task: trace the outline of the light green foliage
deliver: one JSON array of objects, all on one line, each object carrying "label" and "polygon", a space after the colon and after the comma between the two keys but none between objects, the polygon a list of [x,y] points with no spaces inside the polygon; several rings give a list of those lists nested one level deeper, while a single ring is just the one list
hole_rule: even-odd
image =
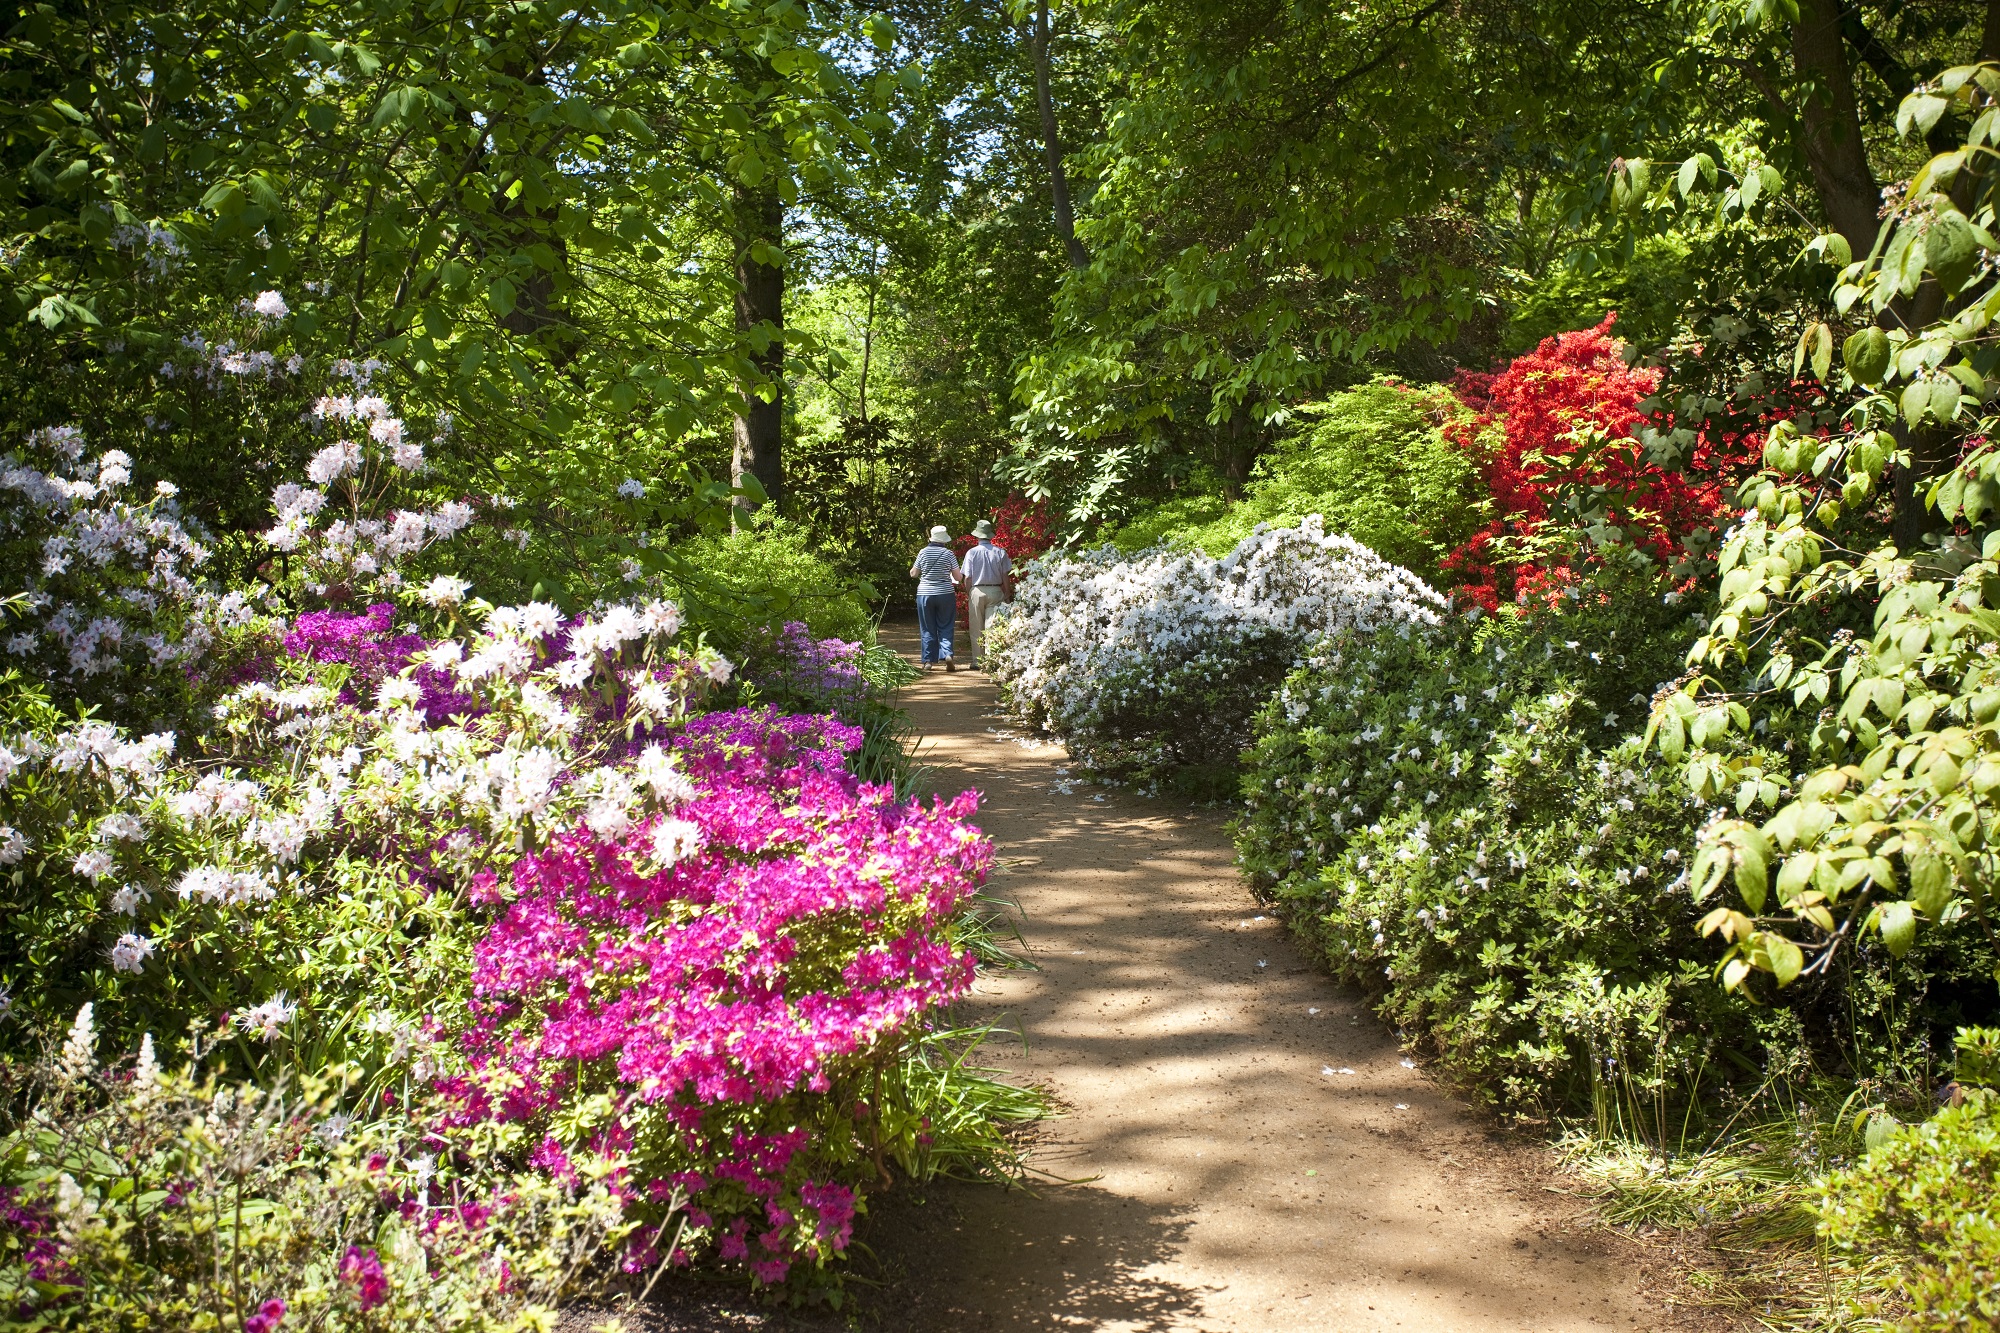
[{"label": "light green foliage", "polygon": [[1630,344],[1649,349],[1668,342],[1681,331],[1680,324],[1691,294],[1704,275],[1692,271],[1690,239],[1684,234],[1647,237],[1637,242],[1630,262],[1579,267],[1554,264],[1517,295],[1504,335],[1503,350],[1514,354],[1531,349],[1543,338],[1598,323],[1606,314],[1617,312],[1617,334]]},{"label": "light green foliage", "polygon": [[[96,1333],[151,1327],[238,1333],[268,1300],[284,1302],[283,1326],[352,1333],[393,1328],[484,1333],[550,1325],[558,1306],[600,1292],[608,1269],[597,1261],[634,1231],[616,1197],[617,1159],[579,1153],[574,1183],[507,1165],[523,1151],[518,1128],[490,1125],[458,1130],[415,1106],[355,1115],[338,1067],[272,1090],[217,1082],[195,1068],[163,1070],[147,1061],[95,1074],[88,1059],[88,1020],[84,1038],[19,1082],[22,1066],[2,1065],[10,1115],[0,1135],[0,1176],[12,1215],[0,1253],[0,1298],[19,1327]],[[340,1269],[352,1246],[381,1267],[387,1290],[369,1295]],[[55,1242],[38,1265],[22,1217],[37,1217]]]},{"label": "light green foliage", "polygon": [[1822,1232],[1837,1251],[1857,1255],[1882,1255],[1896,1260],[1893,1282],[1908,1300],[1909,1310],[1897,1327],[1910,1333],[1986,1329],[2000,1323],[2000,1160],[2000,1097],[1992,1057],[2000,1032],[1970,1028],[1959,1035],[1961,1104],[1946,1107],[1924,1123],[1870,1134],[1871,1147],[1858,1164],[1829,1178],[1818,1193]]},{"label": "light green foliage", "polygon": [[1134,480],[1150,481],[1210,437],[1241,438],[1369,365],[1437,375],[1491,359],[1502,295],[1576,245],[1606,166],[1599,154],[1573,155],[1641,80],[1667,29],[1634,12],[1606,25],[1601,7],[1563,3],[1511,8],[1504,24],[1470,24],[1418,4],[1383,3],[1306,7],[1263,1],[1221,8],[1195,0],[1109,0],[1089,7],[1115,57],[1103,142],[1076,156],[1095,184],[1079,227],[1093,262],[1069,275],[1057,300],[1054,336],[1023,362],[1024,469],[1089,521],[1118,515]]},{"label": "light green foliage", "polygon": [[[268,556],[249,538],[269,520],[268,481],[324,442],[305,438],[288,355],[377,366],[370,390],[393,397],[413,422],[451,414],[458,424],[429,450],[433,482],[452,495],[505,496],[514,502],[475,572],[488,592],[591,601],[590,583],[616,575],[619,553],[603,541],[596,510],[626,476],[677,492],[727,468],[723,438],[772,328],[738,328],[732,310],[739,211],[770,195],[796,210],[807,194],[838,194],[888,121],[900,64],[867,43],[830,51],[857,34],[860,13],[639,2],[585,7],[474,4],[446,21],[397,3],[262,5],[196,0],[186,4],[36,11],[10,30],[1,64],[6,265],[0,266],[0,350],[13,371],[0,413],[0,448],[33,427],[75,423],[94,439],[133,439],[138,484],[171,476],[190,512],[216,534],[225,572],[244,575]],[[217,325],[261,291],[283,297],[254,340]],[[225,353],[272,353],[274,369],[221,369]],[[268,401],[248,430],[234,400],[248,384]]]},{"label": "light green foliage", "polygon": [[860,641],[873,636],[875,588],[845,572],[834,558],[820,550],[806,530],[792,522],[762,514],[735,532],[705,536],[677,544],[670,553],[688,573],[682,582],[667,574],[671,594],[686,604],[694,621],[733,638],[753,624],[796,620],[805,623],[815,636]]},{"label": "light green foliage", "polygon": [[[1739,817],[1706,831],[1693,887],[1705,902],[1730,885],[1704,924],[1728,943],[1722,978],[1732,988],[1765,971],[1782,983],[1828,968],[1844,946],[1868,934],[1900,956],[1924,927],[1968,920],[2000,939],[1991,895],[2000,812],[2000,558],[2000,452],[1989,442],[1997,423],[1981,413],[1995,359],[1985,331],[2000,308],[2000,292],[1985,292],[1954,316],[1915,330],[1855,333],[1844,345],[1852,401],[1840,428],[1826,435],[1777,426],[1767,442],[1764,472],[1741,489],[1751,513],[1723,548],[1718,614],[1689,654],[1690,681],[1657,707],[1649,738],[1665,758],[1682,761],[1690,788],[1705,799],[1734,799]],[[1817,244],[1842,271],[1834,302],[1843,312],[1880,311],[1911,297],[1926,274],[1954,292],[1978,257],[2000,249],[1983,227],[1993,219],[1987,164],[2000,72],[1952,70],[1934,94],[1911,97],[1904,113],[1930,125],[1949,104],[1976,116],[1964,146],[1923,166],[1877,252],[1849,264],[1847,241],[1828,235]],[[1749,739],[1777,728],[1795,732],[1807,771],[1774,783]],[[1895,502],[1896,539],[1884,541],[1871,513],[1892,469],[1915,476],[1915,494]],[[1834,338],[1823,324],[1801,337],[1796,363],[1830,378]]]},{"label": "light green foliage", "polygon": [[1348,534],[1386,559],[1434,581],[1439,559],[1468,538],[1486,519],[1477,499],[1481,491],[1475,461],[1443,429],[1470,416],[1447,389],[1416,389],[1392,380],[1379,380],[1303,410],[1303,427],[1259,460],[1242,500],[1227,505],[1208,496],[1172,500],[1120,529],[1112,541],[1122,549],[1135,552],[1160,540],[1195,546],[1216,557],[1224,556],[1259,523],[1290,527],[1314,512],[1323,515],[1327,531]]}]

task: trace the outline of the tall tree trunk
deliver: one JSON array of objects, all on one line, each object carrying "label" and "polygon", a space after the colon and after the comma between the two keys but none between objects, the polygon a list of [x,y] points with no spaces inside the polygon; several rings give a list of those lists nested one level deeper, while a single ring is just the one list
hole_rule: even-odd
[{"label": "tall tree trunk", "polygon": [[1038,0],[1030,46],[1033,60],[1044,149],[1050,176],[1056,229],[1063,242],[1070,265],[1075,268],[1088,267],[1089,256],[1075,234],[1073,215],[1051,88],[1049,47],[1050,43],[1047,0]]},{"label": "tall tree trunk", "polygon": [[1799,17],[1792,34],[1794,68],[1799,81],[1798,112],[1805,156],[1829,224],[1842,236],[1858,259],[1872,250],[1879,230],[1880,189],[1866,157],[1849,58],[1842,31],[1842,0],[1800,0]]},{"label": "tall tree trunk", "polygon": [[[783,417],[784,349],[783,268],[757,257],[759,248],[777,252],[783,243],[784,204],[775,190],[755,190],[739,186],[735,190],[736,329],[752,338],[752,360],[759,379],[746,378],[742,385],[742,405],[735,418],[732,482],[740,486],[745,475],[754,476],[775,505],[781,501],[783,489],[782,431]],[[754,345],[761,325],[766,340],[760,350]],[[761,383],[771,395],[768,402],[756,391]]]},{"label": "tall tree trunk", "polygon": [[873,331],[879,292],[879,247],[871,243],[869,265],[868,305],[863,332],[863,345],[858,387],[858,417],[865,427],[869,420],[867,400],[868,383],[871,366]]}]

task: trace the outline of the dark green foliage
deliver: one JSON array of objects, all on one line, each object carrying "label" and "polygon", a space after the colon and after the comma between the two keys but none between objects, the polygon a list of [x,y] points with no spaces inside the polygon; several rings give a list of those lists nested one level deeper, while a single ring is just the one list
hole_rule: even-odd
[{"label": "dark green foliage", "polygon": [[[1879,948],[1749,1006],[1726,995],[1711,974],[1720,946],[1703,936],[1685,872],[1711,810],[1687,797],[1670,766],[1642,756],[1636,735],[1656,684],[1675,675],[1693,629],[1684,611],[1635,586],[1592,597],[1568,611],[1327,642],[1263,709],[1243,784],[1248,806],[1237,831],[1244,869],[1331,967],[1376,995],[1381,1010],[1477,1095],[1515,1113],[1585,1115],[1659,1143],[1677,1136],[1707,1090],[1781,1066],[1905,1081],[1923,1078],[1929,1042],[1976,1005],[1985,954],[1972,931],[1956,930],[1893,964]],[[1764,756],[1780,772],[1782,752]]]}]

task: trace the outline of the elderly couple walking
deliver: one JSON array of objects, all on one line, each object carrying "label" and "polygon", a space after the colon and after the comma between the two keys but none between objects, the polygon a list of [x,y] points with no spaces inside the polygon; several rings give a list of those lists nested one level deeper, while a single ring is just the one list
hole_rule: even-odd
[{"label": "elderly couple walking", "polygon": [[976,663],[980,643],[994,610],[1006,599],[1011,583],[1011,561],[1005,550],[993,543],[994,530],[992,522],[981,519],[970,534],[978,541],[959,562],[950,551],[951,531],[942,525],[932,528],[928,545],[919,552],[909,574],[918,580],[917,601],[924,667],[927,671],[941,661],[947,671],[953,671],[956,588],[967,589],[968,617],[966,656]]}]

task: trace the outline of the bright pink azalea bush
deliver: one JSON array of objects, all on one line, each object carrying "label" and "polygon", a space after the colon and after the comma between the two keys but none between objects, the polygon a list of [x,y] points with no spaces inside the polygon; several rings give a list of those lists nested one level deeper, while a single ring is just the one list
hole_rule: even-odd
[{"label": "bright pink azalea bush", "polygon": [[[487,891],[511,899],[475,951],[472,1017],[461,1038],[472,1071],[450,1083],[465,1117],[521,1124],[538,1144],[534,1160],[560,1176],[577,1150],[621,1153],[631,1164],[628,1204],[650,1214],[632,1263],[685,1262],[705,1249],[775,1284],[801,1262],[821,1263],[846,1248],[863,1186],[881,1171],[880,1065],[935,1012],[968,991],[974,961],[948,941],[947,922],[987,876],[992,848],[970,823],[977,794],[923,806],[853,778],[846,765],[862,734],[833,718],[742,709],[692,718],[672,747],[697,791],[675,814],[648,820],[609,840],[579,828],[522,857]],[[678,1190],[689,1202],[678,1218],[661,1205]],[[680,1238],[676,1254],[658,1253],[672,1227]]]},{"label": "bright pink azalea bush", "polygon": [[[133,460],[63,429],[29,439],[39,465],[0,458],[0,544],[68,597],[9,649],[32,664],[70,661],[61,691],[0,671],[0,873],[26,885],[0,936],[0,1223],[0,1304],[94,1328],[80,1312],[119,1306],[167,1328],[217,1304],[220,1275],[180,1239],[242,1204],[246,1184],[184,1167],[195,1147],[240,1167],[247,1149],[216,1129],[236,1111],[263,1143],[259,1234],[229,1271],[229,1322],[246,1331],[524,1328],[605,1274],[713,1260],[766,1284],[832,1285],[811,1275],[848,1247],[865,1190],[894,1162],[920,1177],[941,1161],[1003,1164],[1008,1150],[952,1051],[950,1124],[934,1132],[941,1012],[970,987],[973,958],[954,943],[955,917],[988,873],[991,847],[969,822],[977,797],[919,805],[858,776],[899,773],[888,654],[791,626],[741,644],[748,680],[651,587],[620,603],[490,605],[457,575],[399,567],[466,529],[474,507],[426,483],[422,451],[384,401],[358,382],[319,401],[307,474],[273,490],[271,585],[197,587],[206,553],[174,515],[170,485],[143,505],[123,501]],[[50,1123],[97,1145],[60,1170],[40,1137]],[[72,713],[87,688],[130,706],[105,718]],[[180,1145],[187,1123],[207,1124],[201,1145]]]}]

